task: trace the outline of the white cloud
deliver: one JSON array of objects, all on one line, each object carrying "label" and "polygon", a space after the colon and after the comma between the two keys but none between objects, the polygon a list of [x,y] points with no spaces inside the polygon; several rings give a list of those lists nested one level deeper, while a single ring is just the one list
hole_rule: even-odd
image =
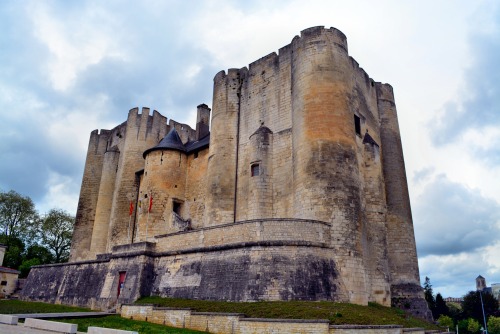
[{"label": "white cloud", "polygon": [[475,286],[475,279],[478,275],[487,276],[484,269],[487,265],[481,255],[481,251],[464,253],[442,256],[433,255],[419,258],[419,264],[422,283],[425,277],[429,277],[433,286],[434,293],[440,293],[445,297],[461,297],[469,291],[474,290]]},{"label": "white cloud", "polygon": [[415,232],[420,255],[441,255],[456,254],[475,250],[493,243],[500,234],[500,204],[493,200],[482,196],[478,190],[469,189],[461,184],[449,181],[445,176],[439,175],[432,182],[428,183],[423,192],[414,202],[413,210],[415,223]]},{"label": "white cloud", "polygon": [[73,215],[75,214],[78,202],[79,192],[75,191],[79,188],[81,181],[76,180],[73,178],[55,173],[50,173],[49,178],[47,181],[47,192],[41,201],[37,203],[37,210],[42,214],[47,212],[54,208],[63,209]]},{"label": "white cloud", "polygon": [[109,18],[113,16],[101,10],[84,8],[83,12],[67,17],[57,17],[47,5],[47,3],[37,2],[31,2],[29,9],[30,15],[33,22],[34,34],[42,44],[46,46],[50,53],[50,59],[45,68],[46,73],[50,79],[54,89],[64,91],[73,84],[78,74],[88,66],[97,63],[105,57],[125,58],[119,47],[114,41],[113,36],[108,30],[105,34],[101,29],[105,20],[109,30],[110,26]]}]

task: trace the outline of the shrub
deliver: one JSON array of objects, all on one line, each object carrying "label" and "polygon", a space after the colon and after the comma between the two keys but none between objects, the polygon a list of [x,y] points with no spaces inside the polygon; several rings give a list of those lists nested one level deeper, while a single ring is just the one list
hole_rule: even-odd
[{"label": "shrub", "polygon": [[468,320],[468,324],[467,329],[469,332],[474,334],[479,332],[480,328],[479,322],[472,318],[469,318]]},{"label": "shrub", "polygon": [[450,317],[445,315],[441,315],[437,321],[439,325],[439,326],[449,328],[447,329],[453,328],[453,319]]},{"label": "shrub", "polygon": [[488,329],[488,333],[491,334],[500,334],[500,317],[496,317],[490,316],[487,323]]}]

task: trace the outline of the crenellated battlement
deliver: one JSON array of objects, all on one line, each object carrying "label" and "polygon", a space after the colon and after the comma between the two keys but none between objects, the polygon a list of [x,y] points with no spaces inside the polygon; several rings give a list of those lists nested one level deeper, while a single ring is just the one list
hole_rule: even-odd
[{"label": "crenellated battlement", "polygon": [[273,63],[277,65],[278,60],[279,56],[276,52],[273,52],[249,64],[249,72],[253,71],[256,67],[264,66],[268,66],[269,63]]},{"label": "crenellated battlement", "polygon": [[168,132],[167,117],[161,115],[158,111],[154,110],[152,115],[150,115],[150,108],[144,106],[139,114],[139,108],[136,107],[129,110],[127,121],[127,133],[130,135],[135,135],[135,140],[144,141],[148,141],[151,139],[158,141]]}]

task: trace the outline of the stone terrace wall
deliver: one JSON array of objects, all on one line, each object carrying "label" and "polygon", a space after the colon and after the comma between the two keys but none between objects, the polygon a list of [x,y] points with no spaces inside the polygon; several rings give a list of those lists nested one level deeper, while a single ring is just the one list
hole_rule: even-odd
[{"label": "stone terrace wall", "polygon": [[121,312],[121,316],[129,319],[147,321],[154,323],[180,328],[185,328],[219,334],[251,334],[249,333],[289,334],[294,333],[299,334],[423,334],[427,332],[421,328],[403,328],[397,325],[364,326],[358,325],[330,325],[328,320],[271,319],[251,318],[245,318],[243,314],[228,313],[194,312],[188,309],[158,308],[151,305],[122,305]]},{"label": "stone terrace wall", "polygon": [[[38,301],[50,303],[70,305],[105,310],[114,308],[117,304],[134,302],[142,295],[149,295],[147,282],[152,280],[152,268],[149,264],[149,259],[142,255],[110,258],[110,257],[98,260],[49,265],[33,266],[21,294],[22,300]],[[117,294],[119,272],[126,272],[127,278],[119,296]]]},{"label": "stone terrace wall", "polygon": [[190,250],[169,252],[155,258],[155,274],[151,294],[166,297],[215,300],[249,301],[266,300],[321,300],[348,301],[343,284],[339,279],[339,269],[331,258],[331,249],[308,245],[286,245],[286,242],[273,242],[251,243],[217,247],[195,248]]}]

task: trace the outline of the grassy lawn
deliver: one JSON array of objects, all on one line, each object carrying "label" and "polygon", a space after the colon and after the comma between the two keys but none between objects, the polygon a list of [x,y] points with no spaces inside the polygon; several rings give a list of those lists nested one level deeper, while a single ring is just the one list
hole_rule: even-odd
[{"label": "grassy lawn", "polygon": [[[118,315],[111,315],[111,316],[91,318],[68,318],[64,319],[58,318],[49,320],[78,324],[78,331],[86,332],[89,326],[103,327],[136,331],[140,333],[150,333],[154,334],[159,333],[180,334],[199,333],[201,332],[185,329],[179,329],[150,323],[141,321],[136,321],[122,318]],[[92,311],[90,309],[36,302],[28,302],[16,300],[0,300],[0,314],[13,314],[36,313],[45,313],[84,312]]]},{"label": "grassy lawn", "polygon": [[74,324],[78,324],[78,331],[87,332],[89,326],[103,327],[108,328],[120,329],[133,331],[137,331],[138,333],[159,334],[169,333],[170,334],[178,334],[203,333],[201,332],[187,329],[175,328],[147,322],[143,321],[139,321],[122,318],[118,315],[109,316],[98,318],[83,318],[61,319],[50,319],[55,321],[66,322]]},{"label": "grassy lawn", "polygon": [[[390,308],[371,303],[367,306],[363,306],[345,303],[325,302],[294,301],[284,302],[231,302],[176,299],[153,297],[146,297],[139,300],[135,304],[152,304],[164,307],[189,308],[199,312],[216,312],[241,313],[252,318],[314,319],[327,319],[332,324],[385,325],[401,325],[408,328],[421,327],[428,329],[439,329],[437,326],[406,314],[401,310],[394,308]],[[104,327],[137,331],[141,333],[175,333],[184,334],[201,332],[190,330],[173,328],[141,321],[131,320],[122,318],[118,315],[90,318],[56,319],[53,320],[78,324],[78,331],[87,331],[88,326]],[[66,312],[89,311],[89,309],[59,305],[34,302],[27,302],[16,300],[0,300],[0,314]]]},{"label": "grassy lawn", "polygon": [[371,303],[367,306],[363,306],[345,303],[325,302],[295,301],[282,302],[278,301],[274,302],[230,302],[175,299],[156,297],[145,297],[138,300],[135,304],[152,304],[163,307],[189,308],[194,311],[203,312],[216,312],[241,313],[252,318],[273,318],[296,319],[327,319],[332,324],[340,325],[345,324],[372,325],[401,325],[408,328],[417,327],[422,327],[428,329],[440,329],[435,325],[420,319],[409,316],[399,309],[386,307],[377,304]]},{"label": "grassy lawn", "polygon": [[29,302],[17,300],[10,300],[0,299],[0,314],[14,314],[37,313],[51,313],[74,312],[87,312],[92,311],[89,309],[62,305],[58,305],[38,302]]}]

